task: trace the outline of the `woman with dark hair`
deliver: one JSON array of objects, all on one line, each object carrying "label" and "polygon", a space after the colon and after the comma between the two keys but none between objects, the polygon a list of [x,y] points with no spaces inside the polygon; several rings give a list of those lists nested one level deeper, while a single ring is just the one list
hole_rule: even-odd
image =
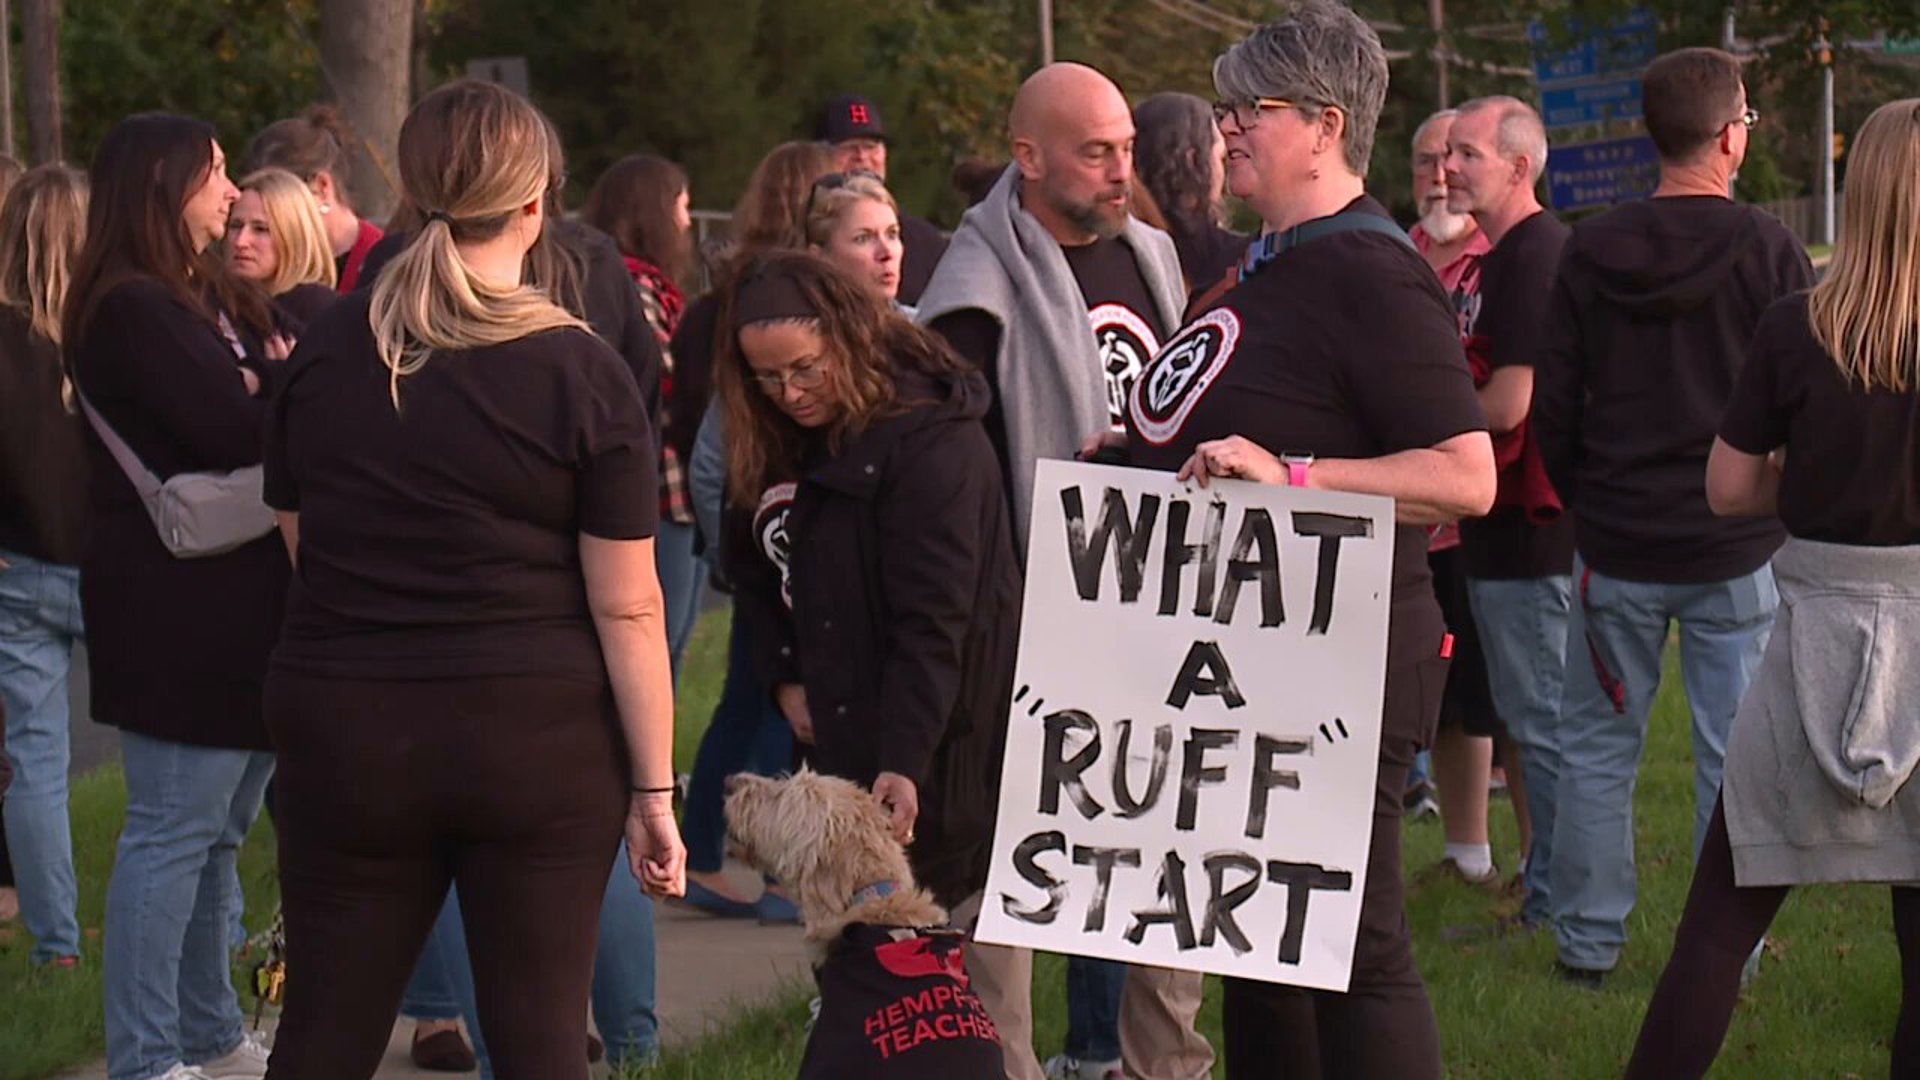
[{"label": "woman with dark hair", "polygon": [[1148,97],[1133,110],[1136,128],[1135,165],[1140,181],[1159,210],[1174,241],[1189,291],[1203,289],[1220,279],[1245,250],[1249,239],[1224,228],[1225,144],[1207,102],[1190,94],[1167,92]]},{"label": "woman with dark hair", "polygon": [[[724,295],[725,326],[716,373],[730,444],[730,499],[763,522],[773,504],[788,503],[784,529],[729,529],[724,548],[742,619],[751,622],[761,670],[817,769],[867,785],[890,813],[894,837],[907,845],[916,880],[966,923],[985,883],[1016,645],[1020,585],[998,459],[982,424],[990,396],[984,376],[968,368],[937,336],[892,313],[866,288],[817,255],[778,251],[749,263]],[[1006,1005],[994,991],[1001,983],[984,975],[975,981],[990,1013]]]},{"label": "woman with dark hair", "polygon": [[61,320],[69,282],[85,236],[88,190],[85,175],[64,165],[33,168],[15,183],[0,207],[0,625],[0,710],[6,714],[6,756],[13,761],[17,787],[3,803],[6,824],[0,849],[12,854],[14,877],[0,872],[0,884],[22,889],[16,910],[4,911],[7,889],[0,889],[0,922],[21,914],[34,942],[30,962],[68,967],[78,964],[81,941],[68,806],[70,726],[68,682],[74,647],[84,639],[77,572],[83,549],[86,478],[84,424],[72,407],[72,393],[60,361]]},{"label": "woman with dark hair", "polygon": [[[755,900],[742,897],[722,872],[725,840],[722,785],[726,776],[744,770],[770,775],[791,765],[792,738],[752,660],[756,650],[752,628],[736,613],[731,625],[726,681],[696,756],[683,822],[688,841],[688,904],[721,917],[795,921],[798,909],[783,894],[771,889]],[[767,252],[803,248],[807,205],[816,182],[833,172],[834,153],[821,143],[796,141],[778,146],[759,163],[735,213],[735,240],[719,255],[716,279],[725,284],[738,267]],[[675,451],[697,473],[697,458],[718,466],[712,472],[725,474],[726,421],[713,398],[713,367],[718,347],[719,293],[710,293],[691,304],[671,345],[678,367],[668,426],[674,431]],[[708,546],[717,546],[721,537],[709,533]],[[696,436],[704,453],[695,453]]]},{"label": "woman with dark hair", "polygon": [[1369,855],[1347,994],[1232,978],[1223,981],[1227,1075],[1436,1079],[1442,1074],[1438,1027],[1414,958],[1404,909],[1400,846],[1402,795],[1415,752],[1432,737],[1447,669],[1444,627],[1426,559],[1425,525],[1487,513],[1495,493],[1494,459],[1449,302],[1433,273],[1379,203],[1365,194],[1364,178],[1389,77],[1385,52],[1372,28],[1336,0],[1296,0],[1289,17],[1262,26],[1215,61],[1216,116],[1227,147],[1227,186],[1261,216],[1267,231],[1243,261],[1237,281],[1161,349],[1133,386],[1126,444],[1133,465],[1175,471],[1182,480],[1224,477],[1390,496],[1397,514],[1378,768]]},{"label": "woman with dark hair", "polygon": [[687,304],[681,283],[690,280],[693,259],[688,177],[678,164],[650,155],[632,155],[611,165],[592,188],[582,215],[585,222],[612,237],[638,292],[641,306],[661,351],[660,385],[660,502],[661,520],[656,553],[667,605],[669,651],[677,680],[681,659],[696,622],[705,578],[687,480],[687,461],[676,451],[671,422],[676,386],[670,344]]},{"label": "woman with dark hair", "polygon": [[542,235],[555,151],[545,120],[525,100],[494,84],[465,80],[440,88],[417,104],[399,133],[400,178],[425,224],[367,292],[343,300],[308,331],[267,424],[267,487],[296,567],[286,629],[268,680],[269,721],[282,757],[278,820],[291,980],[270,1075],[332,1080],[373,1075],[413,960],[453,883],[460,883],[479,1012],[494,1063],[505,1077],[585,1078],[586,1002],[609,866],[624,832],[631,875],[656,896],[681,891],[684,856],[671,810],[672,695],[653,551],[655,457],[646,408],[628,366],[574,314],[523,280],[528,253]]},{"label": "woman with dark hair", "polygon": [[369,253],[384,233],[373,223],[359,217],[351,205],[347,189],[354,137],[334,106],[319,103],[296,117],[276,121],[256,135],[247,154],[247,169],[250,173],[266,168],[279,168],[296,175],[311,188],[325,219],[325,230],[336,265],[336,284],[341,294],[353,291],[360,279]]},{"label": "woman with dark hair", "polygon": [[87,238],[67,297],[62,342],[75,390],[90,416],[91,524],[81,565],[81,598],[90,654],[92,716],[120,729],[129,806],[108,891],[104,972],[108,1070],[111,1080],[262,1076],[267,1052],[244,1028],[229,976],[228,933],[235,855],[258,810],[273,764],[261,706],[268,655],[278,636],[288,573],[287,553],[271,532],[222,554],[180,559],[163,542],[133,481],[97,433],[104,423],[152,475],[229,471],[259,464],[271,313],[261,292],[231,277],[214,250],[238,194],[210,125],[188,117],[149,112],[127,118],[109,132],[93,161]]}]

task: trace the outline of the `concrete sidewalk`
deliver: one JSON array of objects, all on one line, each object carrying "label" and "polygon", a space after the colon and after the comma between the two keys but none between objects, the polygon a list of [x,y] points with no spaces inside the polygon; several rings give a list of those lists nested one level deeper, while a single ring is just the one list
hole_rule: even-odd
[{"label": "concrete sidewalk", "polygon": [[[812,983],[798,926],[760,926],[748,920],[723,920],[668,903],[656,907],[656,933],[658,964],[658,1013],[663,1044],[670,1048],[687,1045],[746,1006],[767,1003],[788,988]],[[414,1069],[409,1058],[412,1023],[397,1022],[376,1080],[449,1076]],[[102,1061],[89,1068],[66,1074],[58,1080],[106,1080],[106,1065]],[[757,877],[732,865],[728,871],[750,895]],[[603,1065],[593,1075],[606,1076]],[[252,1004],[243,993],[243,1008]]]}]

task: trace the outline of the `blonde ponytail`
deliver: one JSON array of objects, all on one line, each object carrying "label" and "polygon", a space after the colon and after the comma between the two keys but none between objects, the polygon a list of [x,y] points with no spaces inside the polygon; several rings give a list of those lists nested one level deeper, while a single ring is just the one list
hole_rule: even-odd
[{"label": "blonde ponytail", "polygon": [[485,347],[564,327],[587,329],[586,324],[538,289],[522,284],[503,288],[480,278],[459,254],[458,240],[483,241],[501,234],[526,205],[543,200],[549,183],[549,130],[538,112],[525,100],[495,84],[462,80],[429,94],[411,111],[400,133],[399,152],[402,186],[409,200],[427,215],[413,241],[382,270],[372,290],[369,318],[380,360],[390,370],[390,397],[398,411],[400,379],[418,372],[433,353]]}]

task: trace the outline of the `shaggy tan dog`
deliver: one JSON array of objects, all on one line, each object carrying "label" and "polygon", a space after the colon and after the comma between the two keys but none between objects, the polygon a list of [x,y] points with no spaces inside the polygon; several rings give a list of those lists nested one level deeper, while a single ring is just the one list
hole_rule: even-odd
[{"label": "shaggy tan dog", "polygon": [[[727,779],[725,808],[729,836],[744,862],[784,883],[799,908],[816,961],[849,924],[864,923],[892,927],[937,927],[946,925],[949,913],[915,883],[904,849],[890,834],[888,813],[870,792],[847,780],[804,770],[788,778],[774,779],[742,774]],[[861,895],[874,886],[892,886],[884,895]]]}]

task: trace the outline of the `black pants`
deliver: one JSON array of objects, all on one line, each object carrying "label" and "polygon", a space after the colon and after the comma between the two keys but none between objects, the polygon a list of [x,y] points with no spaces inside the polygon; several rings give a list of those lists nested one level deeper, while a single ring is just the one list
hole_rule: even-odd
[{"label": "black pants", "polygon": [[1224,979],[1223,1013],[1225,1056],[1229,1080],[1281,1078],[1436,1080],[1442,1075],[1438,1024],[1412,954],[1410,928],[1405,915],[1401,859],[1402,793],[1416,751],[1432,733],[1447,675],[1446,661],[1436,659],[1389,670],[1385,687],[1382,736],[1371,844],[1349,989],[1345,994],[1232,978]]},{"label": "black pants", "polygon": [[[1705,837],[1672,954],[1649,1004],[1626,1077],[1679,1080],[1706,1075],[1723,1042],[1738,998],[1740,974],[1748,956],[1764,936],[1791,887],[1737,887],[1723,804],[1717,803]],[[1892,910],[1902,972],[1902,1001],[1892,1043],[1890,1075],[1895,1078],[1920,1077],[1920,888],[1892,888]]]},{"label": "black pants", "polygon": [[543,677],[407,682],[341,681],[275,673],[267,681],[267,719],[277,750],[280,866],[288,943],[286,1004],[269,1073],[274,1080],[349,1080],[372,1077],[383,1055],[404,988],[451,882],[458,883],[481,1019],[497,1076],[504,1080],[586,1080],[586,1019],[599,909],[627,809],[625,752],[605,685]]}]

